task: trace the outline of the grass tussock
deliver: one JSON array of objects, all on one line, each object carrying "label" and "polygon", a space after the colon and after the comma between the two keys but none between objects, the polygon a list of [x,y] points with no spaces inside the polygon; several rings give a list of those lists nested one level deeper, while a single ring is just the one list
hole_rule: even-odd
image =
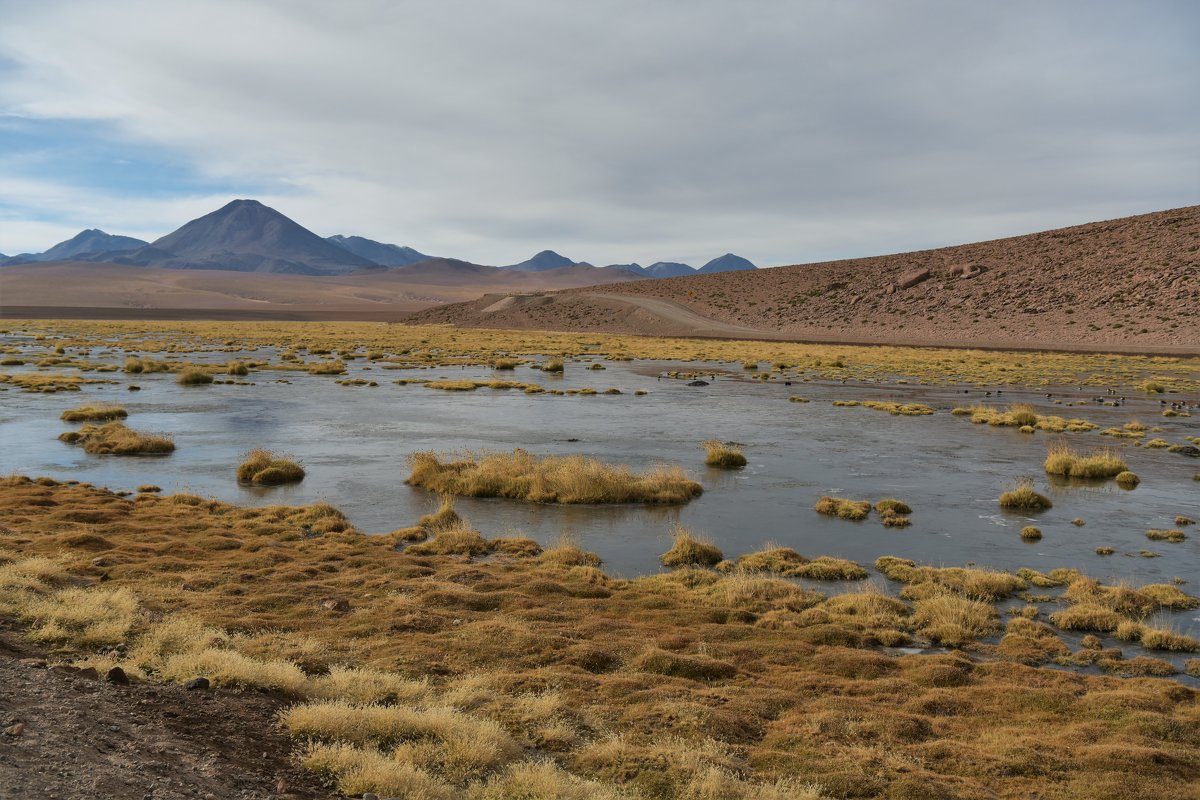
[{"label": "grass tussock", "polygon": [[305,471],[299,463],[274,453],[272,451],[260,448],[249,452],[237,469],[237,480],[241,483],[268,486],[299,482],[305,478]]},{"label": "grass tussock", "polygon": [[870,501],[861,501],[829,496],[824,496],[814,505],[814,510],[823,515],[834,516],[843,519],[858,521],[865,519],[870,514],[871,505]]},{"label": "grass tussock", "polygon": [[810,560],[791,548],[775,546],[769,546],[764,550],[740,556],[736,562],[736,568],[747,573],[769,573],[780,576],[832,581],[861,580],[869,574],[864,568],[850,560],[827,556],[823,556]]},{"label": "grass tussock", "polygon": [[454,507],[453,497],[449,495],[443,495],[441,499],[437,510],[420,518],[416,525],[430,533],[435,533],[452,528],[460,524],[462,520]]},{"label": "grass tussock", "polygon": [[1182,530],[1174,529],[1150,529],[1146,531],[1146,537],[1151,540],[1158,541],[1165,541],[1171,543],[1180,543],[1186,540],[1187,536]]},{"label": "grass tussock", "polygon": [[1116,451],[1108,448],[1093,451],[1086,454],[1081,453],[1065,442],[1059,441],[1051,445],[1044,463],[1044,469],[1049,474],[1078,478],[1095,479],[1114,477],[1128,471],[1127,464]]},{"label": "grass tussock", "polygon": [[310,364],[307,368],[307,372],[312,375],[338,375],[345,374],[347,370],[344,361],[340,360],[332,361],[321,361]]},{"label": "grass tussock", "polygon": [[627,466],[613,465],[579,455],[536,457],[521,448],[509,453],[468,453],[465,458],[455,461],[442,461],[437,454],[430,452],[414,453],[409,460],[411,471],[406,483],[447,494],[477,497],[502,497],[540,503],[578,504],[585,503],[621,504],[633,503],[677,504],[686,502],[702,493],[702,487],[677,466],[657,466],[637,474]]},{"label": "grass tussock", "polygon": [[444,526],[436,531],[429,540],[408,547],[407,552],[416,555],[445,555],[478,556],[491,552],[493,545],[477,531],[464,521]]},{"label": "grass tussock", "polygon": [[1140,477],[1135,473],[1128,470],[1123,470],[1115,476],[1116,483],[1121,487],[1127,489],[1132,489],[1137,487],[1141,481]]},{"label": "grass tussock", "polygon": [[999,630],[999,620],[997,612],[991,604],[946,591],[917,601],[912,614],[912,621],[918,633],[937,643],[949,646],[959,646],[984,636],[991,635]]},{"label": "grass tussock", "polygon": [[709,466],[730,469],[745,467],[748,461],[740,448],[734,445],[715,440],[710,440],[703,443],[706,453],[705,465]]},{"label": "grass tussock", "polygon": [[214,380],[213,375],[208,371],[199,367],[188,367],[180,370],[176,378],[176,382],[185,386],[191,386],[212,384]]},{"label": "grass tussock", "polygon": [[103,422],[124,419],[128,416],[128,412],[123,407],[113,404],[89,404],[72,409],[63,412],[60,418],[64,421],[71,422]]},{"label": "grass tussock", "polygon": [[1001,508],[1012,510],[1043,510],[1051,508],[1054,503],[1046,496],[1037,492],[1031,479],[1021,479],[1013,489],[1003,492],[998,500]]},{"label": "grass tussock", "polygon": [[711,567],[722,561],[724,556],[719,548],[709,540],[697,537],[684,527],[676,526],[673,536],[672,547],[660,557],[661,563],[670,568],[693,566]]},{"label": "grass tussock", "polygon": [[170,437],[160,434],[147,434],[136,431],[119,422],[111,422],[100,426],[86,425],[78,431],[70,431],[60,435],[59,439],[67,443],[81,445],[86,453],[93,454],[132,455],[164,455],[174,451],[175,445]]}]

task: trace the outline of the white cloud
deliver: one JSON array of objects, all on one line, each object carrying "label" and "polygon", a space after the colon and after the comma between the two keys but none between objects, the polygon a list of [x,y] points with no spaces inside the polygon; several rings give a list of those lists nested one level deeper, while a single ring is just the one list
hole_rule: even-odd
[{"label": "white cloud", "polygon": [[[1185,100],[1198,90],[1200,15],[1191,3],[1121,4],[1015,2],[1006,4],[830,2],[683,3],[387,2],[75,2],[50,1],[7,8],[0,45],[18,67],[0,75],[0,110],[56,118],[113,120],[130,137],[186,153],[206,175],[295,187],[262,199],[322,234],[356,233],[486,263],[508,263],[546,246],[592,262],[679,260],[700,262],[731,249],[766,265],[881,252],[1022,232],[1195,202],[1200,175],[1200,111]],[[191,198],[174,207],[112,199],[107,212],[131,221],[127,231],[165,233],[190,217],[165,221],[159,212],[192,209]],[[85,213],[105,201],[94,197],[69,217],[80,227],[100,224]]]}]

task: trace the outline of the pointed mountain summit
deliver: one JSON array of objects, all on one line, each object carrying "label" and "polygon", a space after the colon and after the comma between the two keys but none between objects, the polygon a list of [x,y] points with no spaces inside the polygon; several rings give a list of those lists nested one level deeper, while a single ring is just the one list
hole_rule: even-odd
[{"label": "pointed mountain summit", "polygon": [[340,274],[375,265],[372,261],[353,254],[327,241],[275,210],[255,200],[235,200],[218,210],[187,223],[177,230],[134,252],[109,259],[117,263],[178,269],[217,269],[250,272],[280,272],[300,274]]},{"label": "pointed mountain summit", "polygon": [[696,269],[687,264],[676,262],[657,262],[644,269],[646,274],[655,278],[663,278],[678,277],[696,274]]},{"label": "pointed mountain summit", "polygon": [[527,260],[514,265],[508,265],[502,268],[520,271],[541,272],[559,268],[573,266],[577,263],[551,250],[543,250]]},{"label": "pointed mountain summit", "polygon": [[384,243],[358,236],[335,235],[327,237],[327,241],[351,253],[383,266],[393,267],[402,266],[432,259],[434,257],[420,252],[410,247]]},{"label": "pointed mountain summit", "polygon": [[[98,229],[88,229],[67,240],[59,243],[42,253],[25,253],[6,259],[11,263],[44,262],[87,258],[105,253],[133,250],[148,245],[145,241],[131,237],[110,234]],[[6,258],[0,254],[0,259]]]},{"label": "pointed mountain summit", "polygon": [[706,264],[697,271],[697,274],[709,274],[734,271],[756,269],[755,265],[746,259],[731,253],[726,254],[711,261]]}]

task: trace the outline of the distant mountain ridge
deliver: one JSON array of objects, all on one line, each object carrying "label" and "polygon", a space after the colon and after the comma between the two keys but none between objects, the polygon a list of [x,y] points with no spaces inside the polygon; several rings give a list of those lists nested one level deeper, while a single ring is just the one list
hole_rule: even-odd
[{"label": "distant mountain ridge", "polygon": [[7,263],[17,263],[62,261],[104,253],[131,250],[148,245],[146,241],[132,237],[109,234],[99,229],[88,229],[67,240],[59,243],[42,253],[25,253],[10,257],[0,256]]},{"label": "distant mountain ridge", "polygon": [[[309,275],[343,275],[360,270],[377,271],[436,261],[448,267],[468,263],[449,258],[435,258],[410,247],[380,242],[360,236],[335,235],[323,238],[270,207],[254,199],[237,199],[150,243],[133,237],[110,235],[98,229],[88,229],[42,253],[25,253],[11,257],[0,256],[0,265],[51,262],[93,262],[175,270],[190,269]],[[611,265],[605,268],[626,273],[623,280],[635,277],[660,278],[755,268],[748,260],[728,253],[697,270],[678,262],[658,262],[646,268],[636,263]],[[497,269],[538,273],[564,269],[585,270],[599,269],[586,261],[575,261],[552,250],[542,250],[527,260]]]},{"label": "distant mountain ridge", "polygon": [[325,238],[327,241],[352,253],[382,266],[397,267],[428,260],[435,257],[420,252],[410,247],[383,243],[360,236],[351,236],[336,235]]}]

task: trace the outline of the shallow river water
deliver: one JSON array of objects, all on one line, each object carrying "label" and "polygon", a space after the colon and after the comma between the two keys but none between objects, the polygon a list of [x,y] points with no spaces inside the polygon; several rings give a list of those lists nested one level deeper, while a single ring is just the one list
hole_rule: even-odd
[{"label": "shallow river water", "polygon": [[[1108,428],[1138,418],[1174,444],[1200,434],[1200,415],[1163,419],[1157,398],[1130,398],[1121,408],[1053,406],[1046,391],[1063,400],[1093,396],[1096,389],[1048,389],[986,397],[983,390],[896,385],[851,385],[751,380],[733,367],[661,362],[606,362],[603,372],[570,361],[562,378],[525,368],[497,373],[486,367],[390,370],[353,360],[349,376],[378,380],[379,387],[337,385],[334,377],[271,371],[251,372],[252,385],[178,386],[173,374],[86,373],[116,383],[85,385],[82,391],[40,395],[8,387],[0,396],[0,472],[53,476],[129,491],[146,482],[241,504],[301,504],[325,499],[342,509],[359,529],[376,534],[407,526],[437,505],[429,492],[405,486],[407,456],[414,451],[526,448],[535,454],[580,453],[641,468],[660,462],[683,465],[706,487],[703,495],[683,507],[544,506],[508,500],[456,499],[456,509],[486,536],[522,534],[549,545],[565,532],[602,557],[609,573],[626,577],[658,570],[675,522],[712,538],[730,558],[772,543],[793,547],[806,556],[835,555],[870,566],[879,555],[901,556],[941,567],[972,564],[1000,569],[1074,567],[1105,582],[1149,583],[1185,578],[1187,592],[1200,592],[1200,531],[1179,544],[1149,541],[1147,528],[1173,528],[1177,514],[1200,517],[1200,460],[1111,440],[1094,432],[1064,435],[1078,447],[1118,446],[1143,483],[1131,492],[1112,483],[1049,482],[1041,467],[1051,435],[977,425],[948,413],[957,404],[1033,402],[1041,413],[1084,418]],[[126,406],[133,429],[171,434],[178,448],[167,457],[92,456],[55,438],[70,426],[58,414],[85,401],[113,401]],[[301,459],[308,475],[300,485],[265,490],[240,486],[233,477],[241,456],[255,446],[283,451]],[[824,494],[874,500],[894,495],[913,506],[911,528],[884,529],[875,517],[854,523],[817,515],[811,507]],[[620,388],[622,395],[558,396],[486,389],[454,393],[392,383],[397,378],[442,379],[518,379],[551,388]],[[1055,507],[1034,515],[1004,513],[996,502],[1000,492],[1022,475],[1033,476]],[[737,472],[706,468],[700,442],[712,438],[743,443],[750,464]],[[859,407],[833,407],[833,399],[916,401],[935,407],[933,416],[905,417]],[[716,371],[710,386],[696,387],[660,375],[675,369]],[[1167,619],[1183,632],[1200,635],[1200,612],[1173,614]],[[1045,535],[1036,543],[1022,542],[1017,532],[1032,520]],[[1093,552],[1100,544],[1117,548],[1106,558]],[[790,395],[806,396],[810,403],[791,403]]]}]

